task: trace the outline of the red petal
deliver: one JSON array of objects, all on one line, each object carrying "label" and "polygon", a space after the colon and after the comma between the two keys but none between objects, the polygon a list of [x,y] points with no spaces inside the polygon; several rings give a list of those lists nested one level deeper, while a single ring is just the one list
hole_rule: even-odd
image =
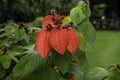
[{"label": "red petal", "polygon": [[36,48],[38,52],[42,57],[42,58],[46,58],[49,53],[50,53],[51,49],[50,44],[49,46],[48,40],[50,33],[49,31],[42,30],[37,34],[36,41]]},{"label": "red petal", "polygon": [[68,30],[69,38],[69,43],[67,48],[70,53],[73,54],[75,53],[78,47],[78,38],[76,33],[73,29],[69,29],[71,30]]},{"label": "red petal", "polygon": [[52,21],[53,16],[50,15],[46,16],[43,20],[41,26],[42,24],[42,29],[47,29],[46,27],[49,23],[52,27],[56,27],[54,24],[53,19]]},{"label": "red petal", "polygon": [[69,39],[67,31],[63,29],[54,29],[56,30],[52,30],[52,33],[51,31],[49,40],[51,47],[59,53],[59,54],[64,55],[65,51],[66,51]]}]

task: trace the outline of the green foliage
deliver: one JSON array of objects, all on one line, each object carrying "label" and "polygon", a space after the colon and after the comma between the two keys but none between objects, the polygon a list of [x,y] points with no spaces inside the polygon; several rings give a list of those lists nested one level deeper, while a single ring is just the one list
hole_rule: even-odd
[{"label": "green foliage", "polygon": [[86,79],[91,80],[101,80],[107,76],[108,76],[108,71],[103,68],[96,67],[91,69],[90,68],[87,72],[86,74],[85,72],[85,75]]},{"label": "green foliage", "polygon": [[72,61],[72,56],[71,55],[67,50],[64,56],[60,55],[55,52],[53,53],[54,57],[54,62],[58,69],[59,70],[64,74],[70,70],[71,63]]},{"label": "green foliage", "polygon": [[8,69],[9,68],[11,63],[11,59],[9,55],[5,54],[7,55],[1,55],[0,58],[0,62],[5,69]]},{"label": "green foliage", "polygon": [[94,43],[96,38],[96,34],[94,33],[96,33],[94,28],[92,24],[88,21],[85,21],[85,22],[79,25],[78,27],[79,31],[83,33],[84,37],[87,41],[88,43],[93,44]]},{"label": "green foliage", "polygon": [[77,31],[77,33],[79,40],[79,46],[80,50],[85,51],[86,49],[87,43],[83,35],[80,31]]},{"label": "green foliage", "polygon": [[83,80],[86,78],[84,76],[88,68],[88,62],[85,54],[82,50],[81,52],[79,48],[73,58],[75,61],[74,65],[71,70],[71,71],[74,75],[75,76],[75,80]]},{"label": "green foliage", "polygon": [[16,22],[22,22],[20,21],[28,22],[32,21],[34,19],[38,16],[46,16],[44,15],[50,14],[50,10],[52,9],[56,9],[59,13],[64,14],[68,15],[67,14],[69,13],[70,9],[72,9],[77,3],[78,5],[78,1],[80,0],[51,0],[53,1],[49,0],[11,0],[13,1],[7,0],[1,0],[0,5],[0,23],[3,22],[5,22],[9,20],[12,20]]},{"label": "green foliage", "polygon": [[46,66],[46,67],[41,68],[36,70],[32,73],[28,75],[28,76],[21,80],[60,80],[60,77],[58,73],[52,68]]},{"label": "green foliage", "polygon": [[96,35],[95,34],[95,30],[92,24],[90,23],[89,18],[91,15],[90,8],[89,10],[89,5],[83,2],[84,3],[81,3],[76,7],[71,10],[70,15],[72,21],[75,27],[77,27],[81,33],[82,33],[84,37],[87,41],[87,42],[91,44],[95,42]]},{"label": "green foliage", "polygon": [[[16,65],[13,70],[13,72],[14,78],[18,79],[27,75],[35,70],[40,66],[46,65],[45,64],[45,60],[44,60],[36,53],[30,53],[32,54],[28,54],[22,57]],[[23,67],[23,65],[24,65],[24,66]]]},{"label": "green foliage", "polygon": [[71,19],[70,16],[65,17],[62,21],[62,23],[63,25],[71,23]]},{"label": "green foliage", "polygon": [[[2,69],[1,75],[0,78],[2,78],[8,80],[71,80],[72,75],[74,75],[75,79],[76,80],[85,80],[93,78],[97,78],[101,77],[102,72],[104,72],[104,70],[99,68],[91,70],[88,70],[88,63],[85,52],[86,44],[87,42],[91,44],[92,43],[95,41],[95,31],[92,25],[89,21],[89,18],[91,14],[89,8],[88,4],[87,4],[83,2],[76,7],[71,10],[70,16],[65,17],[63,21],[62,20],[63,25],[70,23],[74,23],[73,24],[77,29],[78,36],[80,41],[80,46],[74,55],[71,55],[66,49],[66,51],[65,55],[61,55],[54,51],[54,50],[50,53],[46,59],[42,59],[36,51],[35,48],[35,39],[36,35],[40,29],[41,28],[35,27],[32,25],[38,26],[42,19],[41,18],[37,18],[33,23],[26,23],[28,24],[23,23],[19,24],[19,25],[13,22],[5,25],[3,30],[0,31],[0,33],[3,35],[0,35],[1,42],[2,40],[0,47],[1,48],[0,53],[0,66]],[[13,4],[16,5],[15,9],[22,11],[22,13],[25,13],[23,9],[25,8],[26,11],[28,11],[27,14],[28,16],[31,9],[32,8],[28,9],[29,6],[32,1],[31,1],[28,6],[27,1],[21,0],[23,1],[20,1],[18,0],[18,3]],[[41,5],[39,3],[48,5],[47,0],[36,0],[36,4],[39,4],[39,8],[40,7],[45,7]],[[45,6],[47,7],[41,9],[47,10],[49,6]],[[68,2],[67,0],[63,0],[65,1],[61,1],[61,3]],[[32,6],[37,7],[38,7],[37,5],[33,4]],[[11,70],[7,73],[4,73],[8,71],[6,70]],[[22,7],[19,7],[19,5],[22,5]],[[56,2],[52,1],[54,5],[54,3]],[[99,75],[94,75],[94,74],[98,74]],[[51,3],[51,1],[48,2]],[[61,6],[60,3],[59,6]],[[69,1],[72,2],[71,0]],[[75,1],[77,0],[73,0]]]},{"label": "green foliage", "polygon": [[4,77],[5,75],[5,70],[1,64],[0,65],[0,79]]}]

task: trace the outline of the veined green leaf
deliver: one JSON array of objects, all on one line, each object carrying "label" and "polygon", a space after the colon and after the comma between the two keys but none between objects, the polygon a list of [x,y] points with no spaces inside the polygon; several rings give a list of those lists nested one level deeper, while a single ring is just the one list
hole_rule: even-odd
[{"label": "veined green leaf", "polygon": [[86,72],[86,71],[88,68],[88,63],[87,58],[84,52],[79,49],[78,49],[74,56],[74,58],[73,58],[76,62],[76,68],[78,68],[78,70],[82,72]]},{"label": "veined green leaf", "polygon": [[87,17],[88,19],[91,15],[91,12],[88,4],[84,2],[82,3],[81,3],[77,6],[80,10],[81,8],[83,12]]},{"label": "veined green leaf", "polygon": [[70,71],[74,76],[75,80],[86,80],[84,77],[86,70],[87,72],[88,66],[88,62],[86,56],[84,52],[80,51],[80,49],[78,49],[76,53],[73,57],[74,63],[73,61],[73,66],[72,66]]},{"label": "veined green leaf", "polygon": [[1,64],[0,65],[0,79],[4,77],[5,75],[5,70]]},{"label": "veined green leaf", "polygon": [[96,68],[89,69],[85,74],[86,79],[89,80],[101,80],[105,77],[108,76],[108,71],[103,68],[96,67]]},{"label": "veined green leaf", "polygon": [[77,33],[79,40],[79,46],[80,50],[85,51],[87,44],[87,43],[82,33],[77,31]]},{"label": "veined green leaf", "polygon": [[20,80],[61,80],[59,75],[58,74],[55,69],[51,68],[46,66],[47,67],[42,68],[44,67],[41,67],[34,71],[34,72],[30,74],[26,77]]},{"label": "veined green leaf", "polygon": [[0,62],[5,69],[8,69],[11,63],[11,57],[9,55],[5,54],[6,55],[1,55],[0,58]]},{"label": "veined green leaf", "polygon": [[29,74],[35,70],[40,66],[41,66],[45,65],[45,61],[47,60],[41,58],[37,53],[30,53],[32,54],[28,54],[22,57],[18,62],[13,70],[13,74],[15,78],[21,78]]},{"label": "veined green leaf", "polygon": [[62,25],[65,25],[71,23],[71,19],[70,16],[65,17],[62,21]]},{"label": "veined green leaf", "polygon": [[83,24],[78,25],[78,28],[81,33],[83,33],[84,38],[85,38],[88,43],[93,44],[95,42],[96,36],[96,32],[93,26],[89,21],[86,21],[82,23]]},{"label": "veined green leaf", "polygon": [[70,16],[72,21],[75,26],[79,25],[81,23],[86,19],[86,15],[84,14],[81,8],[76,7],[72,9],[70,13]]},{"label": "veined green leaf", "polygon": [[64,74],[70,70],[70,68],[72,61],[72,56],[71,55],[67,50],[64,56],[59,54],[58,53],[54,51],[53,53],[54,57],[55,62],[54,60],[55,64],[60,71]]}]

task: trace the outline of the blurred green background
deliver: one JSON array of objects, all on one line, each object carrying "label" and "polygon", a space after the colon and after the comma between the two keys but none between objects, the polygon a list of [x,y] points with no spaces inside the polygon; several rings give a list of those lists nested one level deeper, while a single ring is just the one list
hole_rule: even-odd
[{"label": "blurred green background", "polygon": [[[111,65],[114,64],[119,64],[120,62],[120,57],[119,59],[120,53],[120,31],[119,33],[120,27],[120,13],[119,8],[120,0],[91,0],[90,3],[91,13],[92,11],[91,21],[95,27],[97,31],[96,32],[97,36],[95,44],[91,45],[93,46],[88,45],[86,52],[88,53],[86,53],[90,66],[97,66],[106,68]],[[50,14],[51,9],[54,9],[59,13],[63,15],[69,15],[70,10],[74,7],[80,2],[83,0],[1,0],[0,3],[0,28],[4,28],[4,25],[9,22],[14,22],[18,23],[20,22],[24,22],[29,26],[33,26],[40,27],[40,25],[42,18],[46,15]],[[0,48],[2,48],[1,46]]]}]

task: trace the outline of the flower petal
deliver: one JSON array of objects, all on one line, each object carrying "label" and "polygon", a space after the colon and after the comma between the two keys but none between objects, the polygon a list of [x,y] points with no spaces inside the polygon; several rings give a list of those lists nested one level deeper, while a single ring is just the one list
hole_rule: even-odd
[{"label": "flower petal", "polygon": [[49,46],[48,40],[50,33],[51,32],[44,30],[42,30],[37,34],[36,39],[36,48],[38,52],[42,57],[42,58],[46,58],[49,53],[50,53],[51,49],[50,44]]},{"label": "flower petal", "polygon": [[61,29],[55,29],[51,31],[50,35],[49,40],[51,47],[59,53],[59,54],[64,55],[65,51],[66,51],[69,39],[68,35],[67,30]]},{"label": "flower petal", "polygon": [[78,38],[76,33],[73,29],[69,29],[71,30],[68,30],[69,38],[69,43],[67,47],[68,51],[72,54],[74,54],[76,51],[78,47]]},{"label": "flower petal", "polygon": [[42,29],[46,30],[47,29],[46,27],[49,23],[52,27],[56,27],[54,24],[53,19],[52,21],[53,16],[51,15],[46,16],[43,20],[41,25],[42,27]]}]

